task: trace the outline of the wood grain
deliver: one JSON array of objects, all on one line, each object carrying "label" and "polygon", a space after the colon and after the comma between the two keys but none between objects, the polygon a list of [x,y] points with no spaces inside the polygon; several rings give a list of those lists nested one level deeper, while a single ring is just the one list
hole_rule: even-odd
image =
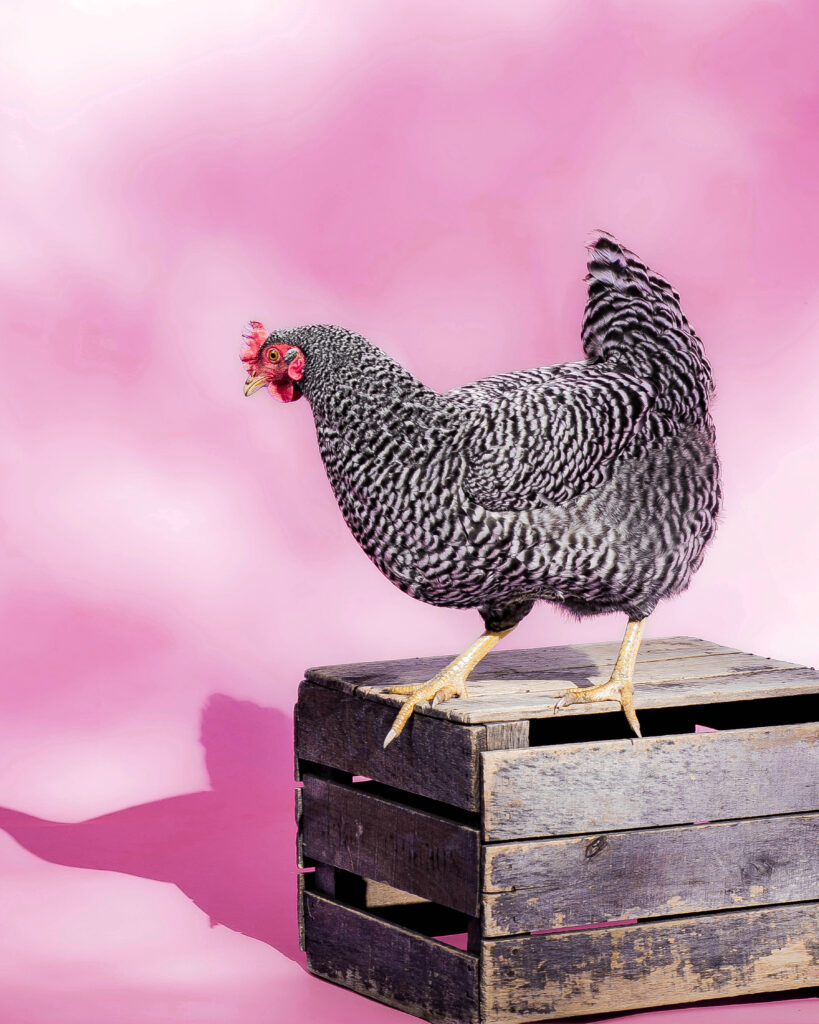
[{"label": "wood grain", "polygon": [[[619,649],[619,642],[559,646],[535,649],[497,650],[490,653],[475,670],[471,678],[537,678],[544,668],[549,670],[582,669],[587,667],[614,666]],[[388,683],[412,684],[426,681],[455,657],[455,653],[434,657],[316,667],[306,670],[306,680],[352,693],[360,686]],[[640,663],[679,657],[699,657],[717,654],[741,654],[736,650],[692,637],[671,637],[667,638],[649,638],[643,641],[640,653]]]},{"label": "wood grain", "polygon": [[479,755],[485,741],[485,730],[478,726],[462,726],[425,716],[414,715],[403,732],[386,751],[381,746],[393,720],[395,712],[386,705],[359,699],[339,691],[306,682],[300,686],[296,734],[296,757],[368,777],[398,788],[471,811],[480,810],[479,775]]},{"label": "wood grain", "polygon": [[[695,705],[793,695],[819,693],[819,673],[794,664],[748,654],[689,638],[670,638],[644,641],[635,673],[635,704],[638,709]],[[490,653],[476,668],[468,683],[469,696],[432,707],[421,704],[415,713],[465,724],[495,723],[552,716],[557,697],[569,686],[597,685],[608,679],[619,649],[617,643]],[[447,658],[432,658],[307,670],[308,680],[397,708],[405,698],[387,692],[390,685],[423,682],[444,665]],[[572,705],[560,711],[561,717],[607,713],[619,709],[615,702]]]},{"label": "wood grain", "polygon": [[[388,884],[367,878],[363,878],[364,889],[362,901],[360,905],[362,909],[371,908],[380,908],[424,902],[423,898],[405,891],[393,887]],[[359,906],[356,902],[352,905]]]},{"label": "wood grain", "polygon": [[479,831],[439,816],[410,808],[367,792],[357,785],[344,785],[304,774],[302,844],[306,856],[472,915],[479,912]]},{"label": "wood grain", "polygon": [[481,957],[481,999],[483,1019],[489,1022],[521,1022],[609,1012],[812,986],[819,982],[819,904],[802,903],[762,909],[732,911],[636,925],[483,941]]},{"label": "wood grain", "polygon": [[489,841],[574,834],[810,811],[819,807],[819,726],[815,723],[561,745],[483,753],[484,838]]},{"label": "wood grain", "polygon": [[455,949],[368,914],[310,892],[305,894],[305,920],[308,969],[315,974],[387,1004],[431,1021],[452,1022],[473,1022],[479,1019],[478,990],[478,960],[475,955]]},{"label": "wood grain", "polygon": [[302,868],[306,867],[304,856],[302,837],[302,822],[303,804],[302,787],[295,787],[295,819],[297,831],[296,836],[296,861],[297,867]]},{"label": "wood grain", "polygon": [[484,882],[483,935],[497,936],[613,920],[684,914],[730,908],[819,899],[819,813],[560,838],[491,844],[483,848]]},{"label": "wood grain", "polygon": [[490,723],[485,725],[486,736],[485,749],[490,750],[520,748],[528,747],[530,730],[528,720],[516,721]]},{"label": "wood grain", "polygon": [[[810,669],[765,667],[759,671],[741,671],[733,658],[709,659],[696,659],[706,664],[711,671],[736,669],[732,674],[685,677],[681,673],[690,670],[690,662],[668,661],[637,668],[634,689],[635,707],[641,709],[698,705],[819,693],[819,674]],[[476,724],[551,717],[558,697],[570,686],[596,685],[609,679],[609,671],[588,671],[580,679],[563,672],[557,679],[522,681],[486,680],[478,683],[468,682],[469,696],[446,702],[433,709],[422,708],[424,713],[465,724]],[[572,705],[560,711],[560,716],[608,713],[620,710],[616,701]],[[396,696],[376,687],[362,687],[357,691],[360,696],[378,700],[397,708],[400,702]],[[659,666],[669,666],[663,673]]]},{"label": "wood grain", "polygon": [[297,916],[299,939],[299,949],[303,951],[306,949],[306,938],[304,908],[304,900],[306,889],[306,881],[304,872],[299,872],[297,876]]}]

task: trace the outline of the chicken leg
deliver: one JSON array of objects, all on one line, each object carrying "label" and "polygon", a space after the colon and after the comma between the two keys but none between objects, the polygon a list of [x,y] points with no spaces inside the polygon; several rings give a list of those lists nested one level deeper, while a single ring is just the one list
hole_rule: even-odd
[{"label": "chicken leg", "polygon": [[466,680],[470,673],[485,655],[503,638],[511,632],[512,627],[498,631],[487,630],[464,652],[451,662],[426,683],[411,685],[402,685],[390,687],[387,692],[397,694],[408,695],[383,743],[384,749],[400,734],[420,701],[431,701],[433,706],[455,696],[467,697]]},{"label": "chicken leg", "polygon": [[606,683],[584,688],[574,687],[566,691],[555,704],[554,711],[574,704],[613,700],[620,704],[631,727],[638,737],[642,736],[633,701],[633,673],[646,619],[638,620],[631,619],[628,623],[618,657],[610,678]]}]

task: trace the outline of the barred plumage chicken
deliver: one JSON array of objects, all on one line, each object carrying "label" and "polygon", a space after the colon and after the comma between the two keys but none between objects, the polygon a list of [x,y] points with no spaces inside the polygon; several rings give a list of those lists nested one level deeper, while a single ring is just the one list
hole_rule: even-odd
[{"label": "barred plumage chicken", "polygon": [[246,395],[264,386],[282,402],[305,396],[312,406],[322,458],[344,518],[364,551],[393,583],[407,593],[430,604],[479,610],[486,628],[481,637],[433,679],[418,687],[394,688],[408,697],[383,745],[399,735],[417,703],[466,695],[466,678],[479,660],[526,616],[538,599],[558,604],[580,616],[619,611],[628,615],[628,626],[611,679],[600,686],[568,689],[555,707],[601,700],[619,701],[636,735],[641,733],[634,707],[632,679],[644,623],[659,601],[686,589],[716,528],[720,499],[719,470],[709,409],[714,383],[700,342],[681,310],[677,292],[608,234],[598,232],[590,249],[588,298],[582,332],[585,361],[499,375],[441,394],[426,386],[363,337],[335,326],[312,326],[268,332],[255,320],[245,328]]}]

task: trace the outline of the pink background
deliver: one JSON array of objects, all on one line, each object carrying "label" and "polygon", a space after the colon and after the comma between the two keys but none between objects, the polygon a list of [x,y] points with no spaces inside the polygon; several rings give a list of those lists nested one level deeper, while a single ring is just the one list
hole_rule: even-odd
[{"label": "pink background", "polygon": [[[0,1020],[5,1024],[142,1024],[146,1022],[397,1021],[408,1017],[306,976],[295,944],[290,710],[305,665],[456,651],[476,636],[478,615],[425,607],[388,586],[345,530],[318,458],[308,404],[243,398],[238,334],[249,317],[273,326],[332,321],[363,332],[440,390],[499,371],[578,358],[586,237],[598,226],[612,231],[674,282],[714,364],[726,497],[722,528],[690,592],[656,611],[648,635],[689,634],[804,664],[817,661],[816,576],[819,175],[818,6],[809,2],[473,2],[468,4],[214,0],[57,0],[3,4],[0,197],[3,365],[0,406],[3,580],[0,691]],[[624,623],[615,617],[576,623],[542,607],[512,637],[513,647],[618,639]],[[650,1012],[641,1022],[817,1021],[816,1001]]]}]

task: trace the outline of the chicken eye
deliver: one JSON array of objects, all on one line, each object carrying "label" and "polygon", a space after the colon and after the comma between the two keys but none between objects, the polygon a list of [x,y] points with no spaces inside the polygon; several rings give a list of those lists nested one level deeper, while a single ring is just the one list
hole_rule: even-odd
[{"label": "chicken eye", "polygon": [[280,353],[278,349],[274,348],[270,348],[267,353],[267,357],[268,361],[274,362],[278,361],[280,357]]}]

